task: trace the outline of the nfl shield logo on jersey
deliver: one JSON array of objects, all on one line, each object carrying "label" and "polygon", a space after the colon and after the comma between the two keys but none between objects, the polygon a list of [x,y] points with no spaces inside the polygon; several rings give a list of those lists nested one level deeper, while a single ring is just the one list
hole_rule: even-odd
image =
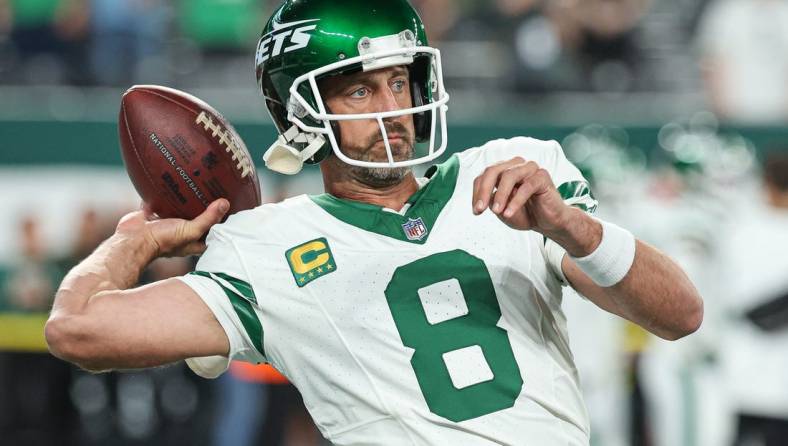
[{"label": "nfl shield logo on jersey", "polygon": [[421,240],[427,235],[428,231],[422,219],[420,217],[416,219],[409,218],[407,222],[401,225],[408,240]]}]

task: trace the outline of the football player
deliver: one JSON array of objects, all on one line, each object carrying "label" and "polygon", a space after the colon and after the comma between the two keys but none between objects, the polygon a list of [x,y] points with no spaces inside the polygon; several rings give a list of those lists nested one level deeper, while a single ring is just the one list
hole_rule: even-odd
[{"label": "football player", "polygon": [[[272,364],[297,386],[321,433],[334,444],[588,445],[589,428],[561,309],[562,285],[570,285],[600,307],[628,319],[665,338],[677,339],[699,328],[703,303],[690,281],[672,261],[625,230],[591,216],[597,204],[580,172],[565,157],[559,144],[522,137],[492,142],[455,154],[417,179],[410,167],[437,159],[446,149],[447,94],[443,84],[439,51],[429,47],[421,20],[406,0],[286,0],[270,19],[258,44],[256,60],[259,85],[280,137],[265,155],[266,165],[279,172],[297,173],[304,163],[320,163],[326,194],[301,196],[235,214],[219,225],[229,203],[219,199],[195,220],[155,219],[144,210],[123,217],[115,234],[66,277],[59,290],[45,333],[53,354],[92,370],[150,367],[183,360],[201,377],[218,377],[233,359]],[[196,271],[186,276],[132,289],[140,272],[154,257],[202,253]],[[199,239],[208,231],[207,250]]]}]

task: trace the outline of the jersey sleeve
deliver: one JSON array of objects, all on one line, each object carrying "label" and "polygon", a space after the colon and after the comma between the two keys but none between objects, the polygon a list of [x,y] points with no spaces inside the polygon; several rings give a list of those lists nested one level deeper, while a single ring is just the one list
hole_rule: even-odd
[{"label": "jersey sleeve", "polygon": [[252,363],[267,362],[263,346],[263,330],[260,311],[254,291],[236,243],[233,239],[225,234],[221,225],[213,227],[207,238],[207,249],[200,259],[194,272],[179,278],[196,292],[218,320],[229,339],[230,349],[228,357],[218,356],[186,359],[187,364],[197,375],[207,378],[216,378],[228,368],[231,360],[239,360]]}]

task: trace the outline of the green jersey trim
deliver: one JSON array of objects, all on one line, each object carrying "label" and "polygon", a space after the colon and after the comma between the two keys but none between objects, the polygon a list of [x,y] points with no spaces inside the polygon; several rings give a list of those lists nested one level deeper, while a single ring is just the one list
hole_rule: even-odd
[{"label": "green jersey trim", "polygon": [[598,203],[593,194],[588,183],[585,181],[571,181],[562,184],[556,188],[564,201],[569,205],[580,209],[588,213],[593,213],[597,210]]},{"label": "green jersey trim", "polygon": [[[223,290],[233,307],[253,345],[258,352],[265,357],[263,346],[263,340],[264,334],[261,322],[257,316],[252,306],[252,302],[257,303],[256,297],[249,283],[222,273],[212,273],[201,271],[195,271],[188,274],[200,276],[213,280]],[[227,286],[223,281],[225,281],[232,286],[232,288]],[[223,279],[218,281],[217,277]]]},{"label": "green jersey trim", "polygon": [[255,295],[250,285],[246,282],[223,273],[212,273],[216,276],[230,283],[235,289],[238,292],[245,298],[254,304],[258,303]]},{"label": "green jersey trim", "polygon": [[[309,197],[312,201],[337,219],[361,229],[408,243],[425,244],[439,215],[453,194],[456,187],[459,170],[459,159],[454,155],[445,162],[430,168],[427,175],[431,180],[407,200],[410,205],[404,215],[386,211],[380,206],[361,202],[338,198],[328,193]],[[408,236],[408,228],[414,227],[414,222],[418,222],[419,226],[423,224],[421,231],[417,226],[415,234],[422,234]]]}]

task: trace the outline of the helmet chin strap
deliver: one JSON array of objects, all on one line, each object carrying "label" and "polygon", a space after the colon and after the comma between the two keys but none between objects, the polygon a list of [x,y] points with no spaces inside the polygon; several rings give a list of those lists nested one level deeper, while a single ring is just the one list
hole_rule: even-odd
[{"label": "helmet chin strap", "polygon": [[[276,172],[289,175],[293,175],[298,173],[302,170],[304,162],[312,157],[322,148],[326,141],[322,135],[313,133],[302,133],[297,126],[294,125],[276,139],[273,145],[265,152],[263,159],[267,168]],[[305,148],[299,151],[291,143],[307,144]]]}]

